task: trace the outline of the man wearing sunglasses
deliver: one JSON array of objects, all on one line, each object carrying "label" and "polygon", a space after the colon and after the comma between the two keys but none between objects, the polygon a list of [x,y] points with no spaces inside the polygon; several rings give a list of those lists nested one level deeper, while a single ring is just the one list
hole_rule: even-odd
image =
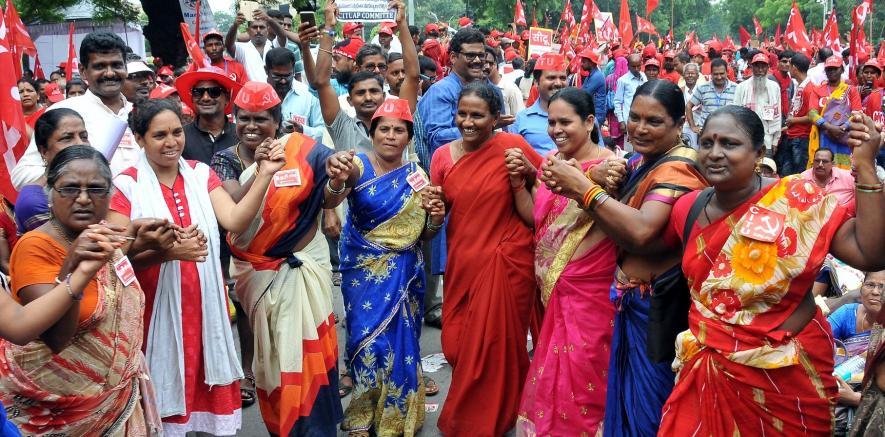
[{"label": "man wearing sunglasses", "polygon": [[324,132],[324,122],[320,108],[320,101],[310,93],[307,85],[295,80],[295,69],[296,63],[294,53],[285,48],[278,47],[271,50],[265,58],[268,81],[282,100],[282,116],[284,130],[289,129],[307,135],[321,144]]},{"label": "man wearing sunglasses", "polygon": [[215,153],[235,145],[238,141],[233,124],[228,121],[227,116],[231,109],[231,103],[241,85],[233,80],[221,68],[209,67],[185,73],[176,80],[175,85],[183,103],[194,111],[195,117],[193,122],[184,126],[185,140],[185,148],[181,156],[188,160],[196,160],[208,164]]}]

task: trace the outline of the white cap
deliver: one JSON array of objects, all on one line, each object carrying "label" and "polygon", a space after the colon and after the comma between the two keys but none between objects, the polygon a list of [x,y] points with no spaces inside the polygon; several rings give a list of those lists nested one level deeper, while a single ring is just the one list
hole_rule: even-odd
[{"label": "white cap", "polygon": [[770,168],[775,172],[777,172],[777,166],[775,162],[772,158],[767,157],[763,157],[761,161],[760,166],[765,166]]},{"label": "white cap", "polygon": [[127,69],[127,74],[132,74],[144,72],[149,72],[155,75],[155,73],[145,62],[138,60],[140,61],[134,61],[127,63],[126,67]]}]

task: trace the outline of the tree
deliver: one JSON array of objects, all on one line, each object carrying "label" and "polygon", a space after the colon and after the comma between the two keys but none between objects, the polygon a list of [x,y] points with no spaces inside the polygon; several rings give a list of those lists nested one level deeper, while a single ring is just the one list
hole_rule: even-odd
[{"label": "tree", "polygon": [[[31,24],[39,22],[47,23],[60,22],[64,20],[63,12],[67,8],[82,3],[82,0],[12,0],[25,24]],[[89,0],[94,8],[93,21],[104,22],[118,20],[126,22],[138,22],[139,9],[127,0]]]}]

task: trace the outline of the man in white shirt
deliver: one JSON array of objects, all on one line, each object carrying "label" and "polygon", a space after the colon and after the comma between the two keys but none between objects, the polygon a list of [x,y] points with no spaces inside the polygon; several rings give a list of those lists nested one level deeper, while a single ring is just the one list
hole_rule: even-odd
[{"label": "man in white shirt", "polygon": [[753,110],[762,120],[765,132],[765,146],[770,153],[774,154],[781,135],[781,117],[782,111],[780,87],[777,82],[768,79],[769,65],[769,57],[763,53],[758,53],[751,59],[751,66],[753,73],[751,78],[740,83],[736,88],[733,104]]},{"label": "man in white shirt", "polygon": [[497,66],[497,58],[493,48],[486,46],[486,61],[483,69],[489,81],[496,85],[501,91],[504,98],[504,104],[502,108],[503,115],[516,115],[525,108],[525,106],[520,89],[514,83],[503,80]]},{"label": "man in white shirt", "polygon": [[[127,47],[121,38],[114,33],[101,31],[88,34],[80,44],[80,71],[89,88],[84,95],[70,98],[53,105],[48,109],[69,108],[79,113],[84,120],[85,126],[90,138],[91,145],[102,152],[106,157],[110,156],[111,170],[115,176],[124,170],[134,165],[138,158],[139,147],[135,141],[127,123],[132,106],[122,93],[122,83],[128,77],[124,56]],[[44,176],[45,165],[32,137],[30,145],[13,170],[11,176],[13,185],[18,189],[25,185],[37,182]]]},{"label": "man in white shirt", "polygon": [[613,100],[614,106],[614,113],[620,125],[620,131],[623,135],[623,137],[616,139],[616,143],[625,145],[623,150],[632,151],[632,147],[624,139],[626,136],[626,122],[628,121],[630,108],[632,104],[633,98],[638,87],[647,81],[645,74],[641,71],[642,65],[642,60],[640,54],[632,54],[627,58],[629,72],[618,79],[616,85],[616,89]]},{"label": "man in white shirt", "polygon": [[225,37],[225,46],[228,53],[244,66],[248,77],[250,81],[267,82],[267,75],[264,68],[266,55],[274,46],[268,39],[268,27],[277,38],[277,46],[286,47],[287,39],[284,29],[263,10],[258,9],[254,11],[252,19],[249,23],[247,31],[250,38],[250,42],[237,42],[237,30],[247,19],[242,13],[238,13],[236,18]]}]

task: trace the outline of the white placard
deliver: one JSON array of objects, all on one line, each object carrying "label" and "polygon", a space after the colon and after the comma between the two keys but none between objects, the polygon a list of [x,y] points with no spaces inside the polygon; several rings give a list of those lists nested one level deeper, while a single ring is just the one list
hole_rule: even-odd
[{"label": "white placard", "polygon": [[396,20],[396,9],[388,9],[388,0],[337,0],[339,11],[338,20],[345,22],[391,22]]},{"label": "white placard", "polygon": [[103,127],[89,132],[89,139],[90,145],[101,152],[105,157],[110,162],[123,137],[127,128],[127,123],[121,119],[110,115],[103,115],[103,120],[99,123],[95,124]]},{"label": "white placard", "polygon": [[[217,30],[223,33],[228,29],[219,30],[214,20],[214,16],[208,0],[200,0],[200,36],[212,30]],[[196,0],[179,0],[183,18],[188,25],[193,35],[196,18]],[[251,14],[246,18],[251,20]],[[202,41],[197,42],[201,45]]]}]

